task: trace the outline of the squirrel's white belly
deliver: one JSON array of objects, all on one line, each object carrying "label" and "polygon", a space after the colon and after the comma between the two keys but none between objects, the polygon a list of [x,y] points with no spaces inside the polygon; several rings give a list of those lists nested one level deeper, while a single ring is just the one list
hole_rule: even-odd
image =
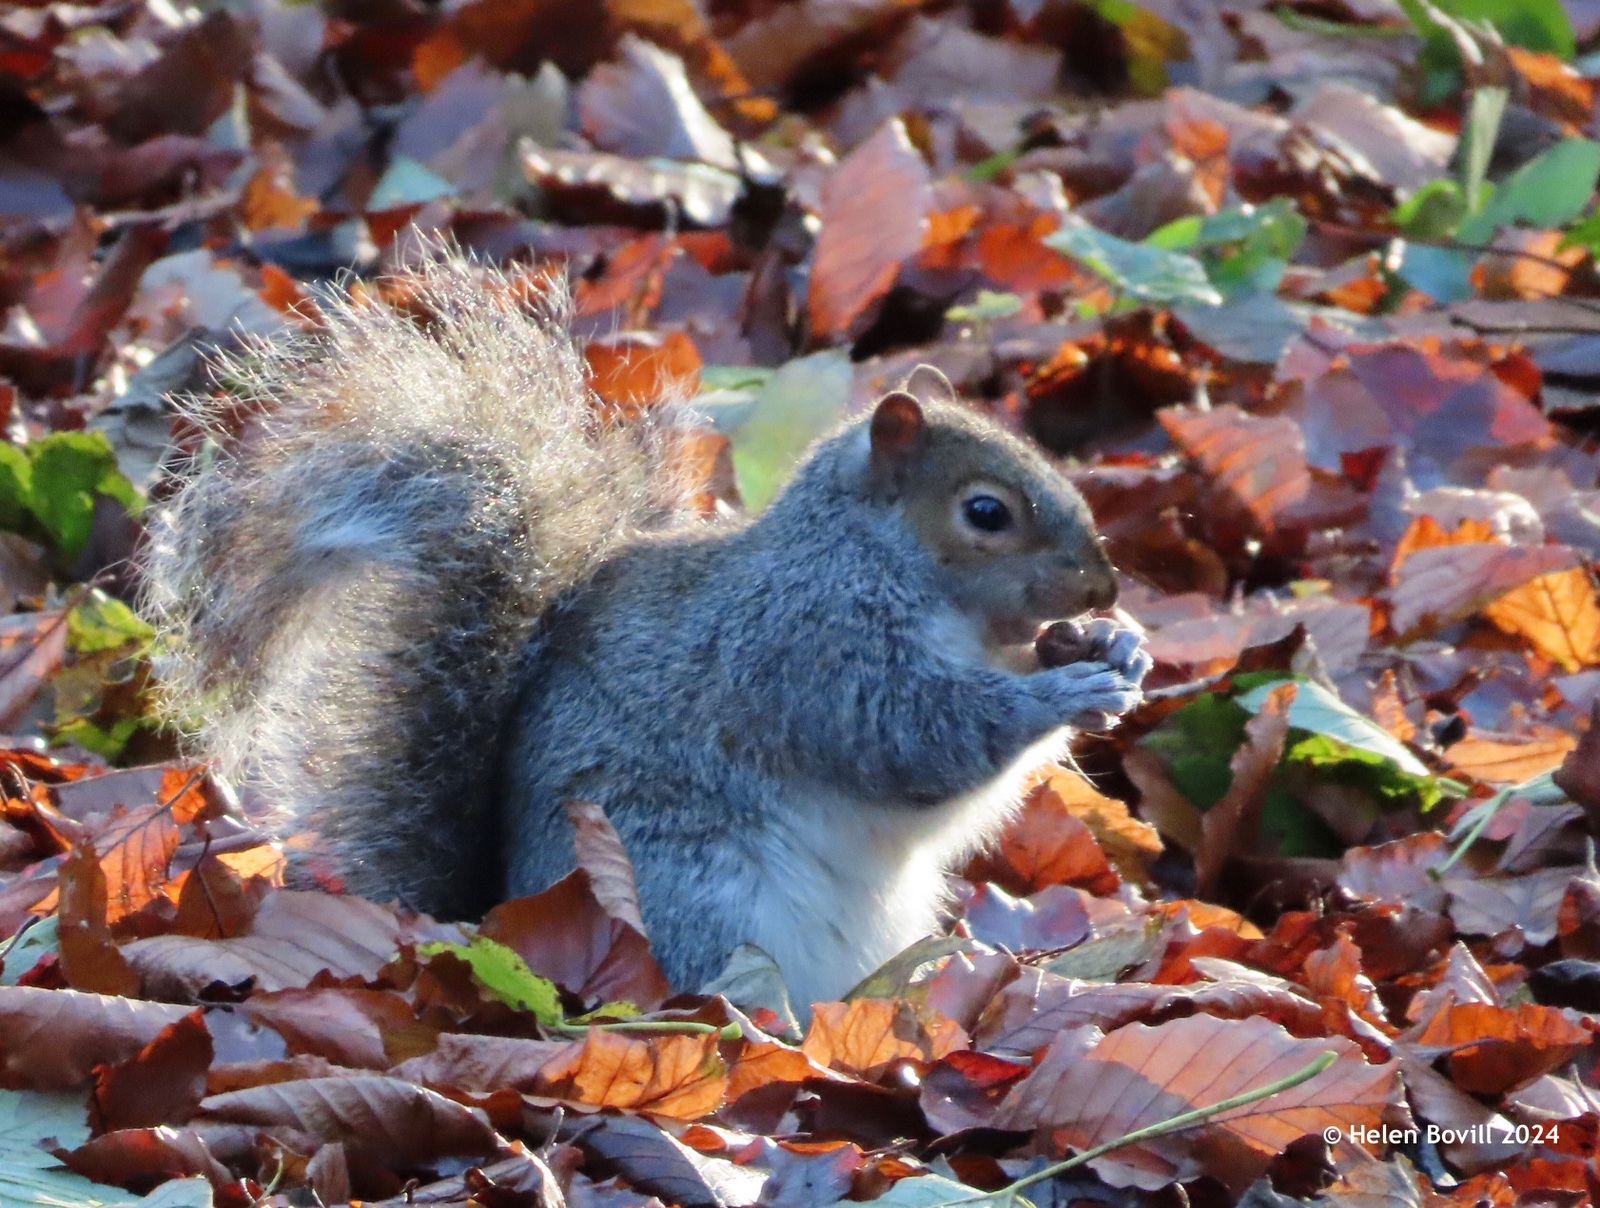
[{"label": "squirrel's white belly", "polygon": [[1027,775],[1062,754],[1070,733],[1063,728],[1026,750],[1005,772],[975,792],[934,806],[869,804],[821,790],[785,813],[801,824],[771,832],[747,890],[751,940],[770,954],[782,969],[795,1007],[803,1013],[812,1002],[837,999],[889,958],[934,931],[948,895],[947,872],[996,836],[1018,807]]}]

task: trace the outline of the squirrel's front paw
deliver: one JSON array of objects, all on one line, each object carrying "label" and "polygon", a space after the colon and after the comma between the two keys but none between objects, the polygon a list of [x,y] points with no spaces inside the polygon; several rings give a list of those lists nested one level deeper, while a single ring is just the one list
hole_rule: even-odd
[{"label": "squirrel's front paw", "polygon": [[1067,665],[1040,672],[1036,676],[1057,715],[1073,728],[1087,730],[1106,729],[1120,716],[1135,708],[1143,698],[1140,686],[1154,662],[1142,645],[1141,634],[1100,617],[1085,624],[1078,639],[1084,657]]},{"label": "squirrel's front paw", "polygon": [[1143,637],[1137,631],[1119,626],[1109,618],[1095,618],[1084,626],[1085,637],[1091,645],[1093,659],[1103,662],[1138,686],[1153,667],[1153,658],[1143,644]]}]

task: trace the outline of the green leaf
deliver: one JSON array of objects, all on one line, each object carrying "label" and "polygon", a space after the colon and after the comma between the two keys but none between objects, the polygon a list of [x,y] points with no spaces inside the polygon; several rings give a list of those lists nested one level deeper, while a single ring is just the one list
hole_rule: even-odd
[{"label": "green leaf", "polygon": [[38,919],[18,938],[6,941],[10,946],[4,956],[4,969],[0,973],[0,985],[17,985],[24,974],[30,971],[43,957],[59,951],[59,915],[54,914]]},{"label": "green leaf", "polygon": [[946,319],[955,322],[985,323],[1016,315],[1023,309],[1023,300],[1016,293],[990,291],[986,289],[980,289],[976,300],[970,304],[950,307],[946,312]]},{"label": "green leaf", "polygon": [[1330,737],[1348,746],[1388,760],[1413,776],[1428,778],[1430,774],[1426,766],[1402,744],[1376,723],[1353,710],[1336,695],[1315,682],[1280,678],[1260,685],[1236,698],[1238,705],[1253,714],[1258,712],[1270,690],[1286,682],[1295,682],[1298,689],[1288,711],[1289,726]]},{"label": "green leaf", "polygon": [[702,367],[699,380],[700,393],[724,390],[760,390],[772,376],[773,370],[761,367],[709,365]]},{"label": "green leaf", "polygon": [[1466,218],[1458,232],[1463,240],[1474,243],[1487,241],[1498,227],[1523,222],[1540,228],[1559,227],[1580,215],[1587,207],[1600,174],[1600,143],[1581,138],[1570,138],[1556,144],[1501,182],[1481,211]]},{"label": "green leaf", "polygon": [[1399,0],[1400,7],[1425,42],[1417,61],[1424,78],[1421,100],[1425,106],[1440,103],[1459,87],[1461,80],[1461,41],[1480,42],[1484,36],[1472,29],[1473,23],[1489,23],[1503,41],[1528,49],[1553,53],[1564,59],[1571,59],[1577,49],[1574,31],[1560,0]]},{"label": "green leaf", "polygon": [[57,743],[73,743],[109,761],[116,761],[121,757],[129,742],[143,724],[142,719],[131,717],[117,718],[106,727],[85,716],[78,716],[51,728],[51,739]]},{"label": "green leaf", "polygon": [[163,1184],[144,1198],[113,1186],[97,1183],[65,1169],[40,1143],[52,1141],[61,1148],[76,1148],[90,1139],[84,1095],[81,1091],[49,1094],[29,1091],[0,1090],[0,1204],[8,1208],[209,1208],[213,1201],[211,1186],[205,1178],[176,1179]]},{"label": "green leaf", "polygon": [[850,398],[852,371],[847,353],[831,350],[787,362],[767,381],[742,424],[730,434],[731,455],[741,495],[752,513],[765,507],[785,483],[809,446],[840,423]]},{"label": "green leaf", "polygon": [[1507,89],[1498,87],[1480,87],[1473,93],[1464,137],[1465,151],[1462,161],[1461,184],[1462,199],[1470,210],[1476,211],[1482,207],[1486,198],[1488,168],[1501,126],[1508,97]]},{"label": "green leaf", "polygon": [[1422,239],[1436,239],[1448,237],[1455,231],[1468,210],[1460,185],[1454,180],[1443,178],[1425,184],[1414,192],[1394,209],[1391,218],[1407,236]]},{"label": "green leaf", "polygon": [[1045,244],[1073,258],[1108,281],[1120,295],[1163,306],[1186,301],[1219,305],[1224,296],[1211,284],[1201,263],[1194,257],[1149,245],[1123,240],[1080,221],[1070,222],[1043,240]]},{"label": "green leaf", "polygon": [[1201,236],[1204,219],[1202,215],[1187,215],[1171,221],[1156,229],[1142,241],[1145,245],[1175,251],[1183,250],[1196,246]]},{"label": "green leaf", "polygon": [[468,945],[438,942],[419,945],[417,950],[420,955],[431,957],[447,951],[469,964],[478,981],[510,1007],[531,1012],[541,1024],[554,1025],[564,1023],[559,993],[553,982],[532,972],[522,957],[510,948],[484,936],[475,936]]},{"label": "green leaf", "polygon": [[1279,197],[1259,206],[1245,205],[1206,217],[1202,223],[1195,243],[1204,250],[1201,259],[1212,283],[1231,299],[1247,293],[1274,293],[1287,265],[1305,237],[1309,225],[1289,198]]},{"label": "green leaf", "polygon": [[95,587],[80,604],[69,612],[67,620],[69,649],[76,653],[86,654],[115,649],[130,645],[144,646],[154,637],[154,630],[124,603]]},{"label": "green leaf", "polygon": [[14,531],[21,528],[25,518],[31,514],[32,468],[26,452],[8,443],[0,443],[0,527]]},{"label": "green leaf", "polygon": [[394,155],[387,169],[374,187],[368,202],[368,209],[375,211],[417,205],[442,197],[454,195],[458,190],[455,186],[416,160],[403,155]]},{"label": "green leaf", "polygon": [[1571,227],[1565,234],[1560,246],[1564,248],[1572,246],[1587,247],[1593,255],[1600,251],[1600,211],[1584,218]]},{"label": "green leaf", "polygon": [[1508,43],[1530,50],[1551,53],[1569,60],[1576,54],[1576,37],[1569,18],[1560,0],[1433,0],[1437,7],[1451,16],[1490,22]]},{"label": "green leaf", "polygon": [[95,493],[108,494],[136,511],[139,494],[118,471],[114,451],[103,432],[55,432],[25,448],[31,467],[31,489],[28,495],[29,509],[57,547],[69,557],[76,555],[87,542],[91,530]]},{"label": "green leaf", "polygon": [[1472,296],[1470,274],[1476,259],[1475,255],[1455,248],[1436,247],[1423,244],[1407,244],[1396,272],[1407,284],[1441,303],[1450,303]]},{"label": "green leaf", "polygon": [[1173,784],[1185,798],[1202,810],[1208,809],[1221,799],[1231,782],[1230,758],[1244,740],[1249,714],[1229,697],[1215,693],[1204,693],[1172,714],[1140,742],[1161,757],[1167,765]]}]

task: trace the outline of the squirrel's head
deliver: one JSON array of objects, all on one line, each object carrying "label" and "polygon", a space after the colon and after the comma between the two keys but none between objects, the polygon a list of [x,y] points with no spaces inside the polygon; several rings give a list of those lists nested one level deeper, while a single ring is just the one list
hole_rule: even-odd
[{"label": "squirrel's head", "polygon": [[1117,580],[1082,496],[1036,449],[1001,428],[955,405],[923,402],[902,389],[880,399],[869,423],[868,490],[896,508],[938,562],[948,596],[996,643],[1031,641],[1040,624],[1110,607],[1117,599]]}]

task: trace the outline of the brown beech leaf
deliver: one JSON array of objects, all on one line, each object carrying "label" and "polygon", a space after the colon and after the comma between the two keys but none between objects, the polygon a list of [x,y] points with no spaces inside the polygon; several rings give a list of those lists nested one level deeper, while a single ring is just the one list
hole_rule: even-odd
[{"label": "brown beech leaf", "polygon": [[1259,834],[1259,821],[1270,779],[1282,755],[1288,729],[1288,711],[1297,689],[1293,682],[1278,686],[1266,695],[1258,712],[1245,725],[1245,741],[1229,760],[1232,779],[1224,796],[1201,817],[1201,840],[1195,853],[1196,897],[1214,897],[1229,856],[1254,855]]},{"label": "brown beech leaf", "polygon": [[108,921],[117,922],[164,895],[169,865],[181,839],[179,827],[170,808],[159,802],[117,813],[97,836],[96,846],[103,854],[101,864],[106,877],[108,898]]},{"label": "brown beech leaf", "polygon": [[191,1013],[189,1008],[104,995],[16,986],[0,986],[0,1068],[7,1086],[46,1090],[66,1089],[84,1083],[97,1065],[121,1063],[132,1059],[166,1029]]},{"label": "brown beech leaf", "polygon": [[177,913],[172,925],[172,932],[201,939],[220,939],[239,935],[246,931],[270,891],[282,883],[283,858],[281,850],[268,844],[242,851],[207,854],[184,875],[178,887]]},{"label": "brown beech leaf", "polygon": [[288,1044],[290,1054],[315,1054],[342,1066],[380,1070],[431,1051],[438,1038],[438,1028],[419,1021],[409,1001],[393,991],[354,988],[290,989],[253,995],[241,1008],[249,1019],[280,1034]]},{"label": "brown beech leaf", "polygon": [[206,1092],[206,1077],[213,1058],[213,1044],[201,1010],[196,1010],[167,1026],[134,1056],[118,1064],[101,1067],[96,1073],[92,1107],[98,1132],[184,1123],[193,1115]]},{"label": "brown beech leaf", "polygon": [[41,689],[61,667],[67,651],[67,620],[65,611],[54,610],[0,618],[0,731],[9,732],[14,728]]},{"label": "brown beech leaf", "polygon": [[1304,437],[1298,424],[1289,418],[1253,416],[1230,404],[1214,408],[1183,406],[1164,408],[1158,416],[1172,439],[1249,512],[1264,533],[1277,530],[1294,507],[1306,498],[1312,487],[1305,455]]},{"label": "brown beech leaf", "polygon": [[1400,903],[1408,902],[1427,909],[1441,911],[1447,903],[1446,884],[1430,874],[1450,858],[1450,844],[1438,831],[1424,831],[1385,844],[1349,848],[1344,855],[1339,880],[1340,887],[1356,898],[1368,901]]},{"label": "brown beech leaf", "polygon": [[393,1169],[414,1170],[444,1158],[490,1158],[507,1147],[481,1113],[432,1092],[392,1077],[361,1075],[302,1079],[213,1095],[203,1101],[193,1125],[203,1137],[218,1125],[247,1125],[272,1135],[285,1131],[307,1137],[320,1144],[342,1143],[353,1160]]},{"label": "brown beech leaf", "polygon": [[1548,726],[1540,726],[1514,736],[1492,736],[1472,732],[1448,748],[1444,756],[1456,769],[1480,780],[1495,784],[1519,784],[1541,774],[1558,768],[1577,744],[1576,738],[1567,731]]},{"label": "brown beech leaf", "polygon": [[855,0],[847,4],[808,0],[802,3],[777,6],[744,23],[725,43],[727,50],[751,84],[757,88],[774,88],[787,84],[793,72],[842,43],[853,41],[903,10],[914,7],[914,0]]},{"label": "brown beech leaf", "polygon": [[1066,1032],[1058,1043],[1071,1049],[1070,1060],[1054,1061],[1048,1051],[1031,1075],[1012,1090],[1001,1113],[1008,1126],[1037,1126],[1055,1155],[1087,1149],[1141,1128],[1274,1082],[1297,1072],[1326,1051],[1338,1054],[1332,1066],[1300,1085],[1222,1114],[1193,1130],[1125,1147],[1091,1163],[1110,1184],[1153,1190],[1209,1173],[1238,1194],[1263,1173],[1270,1160],[1301,1137],[1336,1128],[1347,1135],[1352,1125],[1376,1126],[1397,1090],[1398,1062],[1370,1066],[1354,1043],[1339,1036],[1297,1040],[1276,1023],[1257,1018],[1230,1020],[1198,1015],[1151,1027],[1136,1023],[1116,1030],[1081,1052],[1081,1031]]},{"label": "brown beech leaf", "polygon": [[812,264],[808,306],[812,337],[819,341],[847,336],[856,323],[894,284],[902,264],[919,251],[933,202],[929,168],[908,138],[904,124],[894,118],[848,156],[829,177],[823,188],[820,211],[821,227]]},{"label": "brown beech leaf", "polygon": [[[1403,1045],[1399,1049],[1402,1075],[1408,1098],[1416,1115],[1426,1122],[1470,1136],[1466,1130],[1478,1127],[1478,1137],[1493,1138],[1506,1135],[1513,1128],[1508,1120],[1435,1070],[1431,1064]],[[1471,1172],[1505,1160],[1522,1147],[1490,1144],[1486,1146],[1454,1144],[1440,1147],[1450,1155],[1451,1161]],[[1499,1150],[1486,1161],[1473,1150]]]},{"label": "brown beech leaf", "polygon": [[580,868],[539,894],[510,901],[493,908],[483,920],[480,933],[515,950],[532,970],[587,1002],[626,1001],[649,1011],[666,999],[671,989],[649,950],[645,936],[623,920],[612,916],[596,898],[587,872]]},{"label": "brown beech leaf", "polygon": [[1567,570],[1580,561],[1576,552],[1564,546],[1517,547],[1490,542],[1425,547],[1411,554],[1400,567],[1390,594],[1392,628],[1401,635],[1412,636],[1428,632],[1480,612],[1500,598],[1539,577]]},{"label": "brown beech leaf", "polygon": [[1480,517],[1465,517],[1459,520],[1453,529],[1446,529],[1434,516],[1425,513],[1415,517],[1401,534],[1390,559],[1389,582],[1398,581],[1400,568],[1418,550],[1454,545],[1505,543],[1498,539],[1493,525],[1487,520]]},{"label": "brown beech leaf", "polygon": [[957,1050],[942,1058],[922,1075],[919,1090],[919,1103],[930,1124],[941,1133],[950,1134],[964,1129],[988,1126],[1008,1090],[1030,1071],[1027,1065],[971,1050]]},{"label": "brown beech leaf", "polygon": [[[647,1119],[635,1115],[603,1116],[597,1126],[582,1133],[576,1143],[617,1170],[628,1187],[668,1204],[725,1206],[730,1207],[762,1203],[762,1191],[770,1176],[764,1171],[720,1158],[700,1154]],[[639,1208],[649,1208],[649,1204],[628,1200]]]},{"label": "brown beech leaf", "polygon": [[1373,980],[1363,971],[1361,950],[1342,928],[1333,944],[1307,957],[1304,963],[1304,984],[1311,993],[1322,999],[1332,999],[1392,1036],[1395,1030],[1390,1024]]},{"label": "brown beech leaf", "polygon": [[632,865],[620,838],[600,805],[591,802],[569,801],[565,807],[568,818],[574,826],[577,866],[587,872],[594,897],[608,915],[627,923],[642,935],[647,935],[641,912]]},{"label": "brown beech leaf", "polygon": [[207,1178],[218,1191],[229,1185],[238,1186],[237,1180],[211,1153],[199,1135],[190,1129],[158,1126],[114,1131],[98,1136],[76,1149],[61,1155],[64,1166],[94,1181],[130,1187],[148,1186],[171,1179],[198,1176]]},{"label": "brown beech leaf", "polygon": [[160,935],[129,942],[122,950],[148,993],[184,999],[192,998],[213,982],[234,985],[253,980],[259,989],[276,990],[305,985],[324,969],[336,977],[371,977],[393,957],[401,944],[425,938],[460,939],[455,930],[402,922],[391,909],[356,898],[301,891],[279,891],[269,895],[243,935],[213,941],[181,935]]},{"label": "brown beech leaf", "polygon": [[532,1094],[542,1070],[553,1063],[571,1057],[583,1047],[580,1041],[551,1041],[512,1037],[441,1033],[433,1051],[407,1060],[393,1067],[392,1075],[428,1086],[473,1092],[489,1092],[505,1088]]},{"label": "brown beech leaf", "polygon": [[1433,1014],[1420,1028],[1406,1034],[1405,1042],[1428,1060],[1448,1053],[1451,1078],[1464,1091],[1481,1094],[1499,1094],[1563,1066],[1592,1041],[1592,1033],[1574,1012],[1526,1002],[1512,1009],[1488,1003],[1465,1002],[1448,1005]]},{"label": "brown beech leaf", "polygon": [[1590,828],[1600,833],[1600,697],[1590,710],[1589,724],[1580,737],[1577,745],[1565,758],[1553,775],[1554,783],[1573,801],[1584,809],[1590,821]]},{"label": "brown beech leaf", "polygon": [[977,858],[965,873],[970,881],[996,881],[1012,893],[1026,895],[1054,884],[1078,885],[1095,894],[1113,894],[1120,883],[1090,828],[1049,784],[1041,783],[1030,791],[1020,812],[1007,825],[992,853]]},{"label": "brown beech leaf", "polygon": [[1474,338],[1404,337],[1372,343],[1361,341],[1320,320],[1286,350],[1275,371],[1280,384],[1293,382],[1302,397],[1290,410],[1302,424],[1312,464],[1336,470],[1340,455],[1389,445],[1402,448],[1411,467],[1431,469],[1449,479],[1459,465],[1470,475],[1473,457],[1491,449],[1502,462],[1515,447],[1544,448],[1552,441],[1552,425],[1533,400],[1538,374],[1530,390],[1515,361],[1527,359]]},{"label": "brown beech leaf", "polygon": [[1450,883],[1449,915],[1462,935],[1497,935],[1514,926],[1520,928],[1527,943],[1536,946],[1548,943],[1556,937],[1558,926],[1558,910],[1570,886],[1577,882],[1586,882],[1592,885],[1582,868],[1569,866],[1542,870],[1522,875],[1476,879],[1463,878]]},{"label": "brown beech leaf", "polygon": [[670,332],[658,337],[631,333],[603,341],[591,341],[584,349],[592,386],[602,399],[628,412],[648,406],[666,398],[693,394],[698,385],[702,359],[691,338],[683,332]]},{"label": "brown beech leaf", "polygon": [[106,877],[91,840],[80,843],[59,866],[60,899],[58,908],[61,972],[72,987],[89,992],[132,996],[139,991],[139,979],[115,943],[107,923],[107,902]]},{"label": "brown beech leaf", "polygon": [[930,1063],[956,1049],[968,1047],[964,1031],[953,1021],[936,1016],[919,1015],[908,1002],[879,999],[856,999],[848,1003],[818,1003],[814,1008],[811,1023],[801,1048],[804,1055],[819,1065],[870,1079],[890,1063],[903,1057]]},{"label": "brown beech leaf", "polygon": [[1174,986],[1139,982],[1105,983],[1081,981],[1027,968],[998,994],[981,1017],[972,1041],[985,1051],[1024,1055],[1047,1047],[1056,1033],[1090,1025],[1108,1032],[1132,1022],[1160,1017],[1170,1012],[1201,1013],[1232,1019],[1260,1016],[1286,1024],[1297,1034],[1314,1034],[1323,1030],[1323,1012],[1317,1004],[1287,988],[1234,978]]},{"label": "brown beech leaf", "polygon": [[1056,768],[1046,775],[1040,787],[1056,799],[1066,811],[1085,825],[1111,865],[1122,879],[1141,884],[1148,880],[1150,863],[1160,856],[1163,849],[1159,835],[1153,826],[1134,817],[1125,802],[1102,794],[1081,774],[1072,769]]},{"label": "brown beech leaf", "polygon": [[594,1106],[639,1110],[691,1121],[714,1111],[722,1104],[728,1085],[728,1070],[718,1053],[715,1035],[666,1035],[642,1038],[592,1028],[581,1046],[555,1058],[540,1072],[541,1094]]},{"label": "brown beech leaf", "polygon": [[771,1041],[760,1041],[746,1046],[735,1060],[729,1072],[726,1100],[731,1103],[746,1093],[774,1083],[797,1083],[815,1079],[828,1080],[837,1079],[840,1075],[817,1063],[799,1049]]}]

